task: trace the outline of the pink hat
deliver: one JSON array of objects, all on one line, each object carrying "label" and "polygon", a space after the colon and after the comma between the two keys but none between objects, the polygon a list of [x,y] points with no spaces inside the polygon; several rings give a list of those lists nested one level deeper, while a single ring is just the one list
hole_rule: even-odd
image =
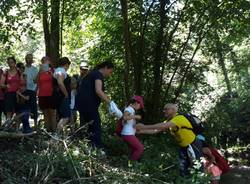
[{"label": "pink hat", "polygon": [[144,108],[144,106],[143,97],[141,96],[135,95],[132,99],[139,103],[142,109]]}]

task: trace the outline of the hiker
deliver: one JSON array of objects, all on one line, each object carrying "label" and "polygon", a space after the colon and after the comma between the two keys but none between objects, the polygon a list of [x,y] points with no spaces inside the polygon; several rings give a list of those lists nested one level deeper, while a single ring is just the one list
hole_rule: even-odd
[{"label": "hiker", "polygon": [[37,80],[38,88],[38,102],[39,106],[43,113],[44,117],[44,121],[46,130],[49,132],[55,132],[57,127],[56,118],[56,108],[55,101],[52,95],[53,93],[53,71],[50,65],[51,62],[49,57],[43,57],[41,60],[42,64],[41,64]]},{"label": "hiker", "polygon": [[[2,88],[0,88],[0,127],[2,123],[2,115],[4,112],[4,92]],[[2,78],[4,74],[4,73],[2,69],[0,69],[0,82]]]},{"label": "hiker", "polygon": [[205,135],[200,134],[196,137],[201,141],[202,145],[202,149],[203,153],[205,159],[203,160],[204,164],[205,171],[209,174],[211,175],[211,183],[214,184],[218,184],[220,180],[221,175],[226,173],[230,171],[230,167],[227,160],[221,155],[217,149],[212,147],[208,142],[204,136]]},{"label": "hiker", "polygon": [[23,63],[20,62],[16,64],[17,69],[22,73],[24,74],[25,70],[25,67]]},{"label": "hiker", "polygon": [[71,90],[70,86],[71,80],[70,76],[66,73],[69,68],[71,63],[69,59],[67,57],[63,57],[59,59],[59,67],[55,69],[53,76],[54,86],[53,97],[56,103],[56,106],[57,112],[59,116],[59,121],[57,125],[57,129],[59,133],[62,133],[64,126],[69,122],[71,114],[70,109],[70,100]]},{"label": "hiker", "polygon": [[30,126],[29,120],[30,112],[30,94],[28,90],[26,90],[26,81],[23,80],[21,83],[20,88],[17,92],[17,97],[16,110],[17,114],[24,114],[21,117],[21,121],[23,126],[22,128],[22,132],[25,134],[31,133],[32,131],[31,127]]},{"label": "hiker", "polygon": [[20,72],[16,67],[16,61],[14,57],[8,57],[7,59],[7,63],[9,67],[6,71],[2,76],[1,81],[1,88],[4,90],[5,94],[5,103],[4,103],[6,115],[6,120],[10,120],[15,112],[16,104],[17,100],[16,96],[16,92],[19,90],[22,77]]},{"label": "hiker", "polygon": [[140,115],[136,115],[136,111],[137,111],[144,108],[143,98],[140,96],[134,96],[130,101],[128,106],[125,108],[123,116],[123,126],[121,132],[122,139],[126,142],[129,147],[131,151],[130,160],[134,161],[138,161],[143,153],[144,147],[137,137],[135,136],[136,132],[136,127],[135,129],[136,121],[141,120],[141,116]]},{"label": "hiker", "polygon": [[104,84],[104,78],[106,78],[112,75],[113,70],[114,66],[112,62],[110,61],[106,61],[96,66],[96,68],[87,75],[82,81],[80,85],[77,93],[76,102],[76,107],[80,114],[80,125],[82,126],[87,122],[91,122],[89,121],[93,120],[93,122],[89,127],[90,139],[93,145],[94,146],[98,148],[102,148],[101,135],[101,122],[99,113],[98,109],[102,100],[108,104],[111,102],[110,98],[105,94],[104,89],[105,91]]},{"label": "hiker", "polygon": [[70,83],[71,91],[71,95],[70,108],[71,114],[70,121],[71,129],[74,130],[76,126],[77,114],[77,112],[75,106],[75,100],[77,92],[78,83],[77,82],[77,78],[73,77],[71,79],[71,85]]},{"label": "hiker", "polygon": [[204,156],[203,163],[205,170],[205,172],[211,175],[211,184],[219,184],[220,179],[222,172],[221,170],[217,165],[215,161],[215,158],[209,148],[203,147],[203,154]]},{"label": "hiker", "polygon": [[86,78],[87,73],[88,75],[89,69],[87,62],[83,61],[82,63],[81,61],[80,68],[80,80],[82,80],[85,76]]},{"label": "hiker", "polygon": [[37,100],[36,96],[37,90],[37,86],[36,81],[37,83],[38,69],[34,66],[33,65],[33,55],[31,54],[27,54],[25,58],[26,65],[25,68],[26,81],[27,85],[26,86],[27,92],[29,95],[30,105],[30,109],[32,116],[33,120],[34,118],[34,124],[36,128],[37,126],[38,113],[37,106]]},{"label": "hiker", "polygon": [[195,160],[199,160],[202,156],[202,146],[201,142],[197,139],[195,134],[192,130],[192,126],[188,119],[183,115],[179,115],[178,112],[178,108],[176,104],[173,104],[169,103],[171,104],[166,104],[163,111],[165,116],[167,119],[165,122],[151,125],[137,124],[138,133],[145,131],[147,133],[157,133],[161,131],[171,130],[170,131],[170,132],[175,138],[180,148],[179,152],[180,166],[180,175],[183,176],[188,176],[189,174],[189,170],[188,170],[191,166],[191,161],[194,162]]}]

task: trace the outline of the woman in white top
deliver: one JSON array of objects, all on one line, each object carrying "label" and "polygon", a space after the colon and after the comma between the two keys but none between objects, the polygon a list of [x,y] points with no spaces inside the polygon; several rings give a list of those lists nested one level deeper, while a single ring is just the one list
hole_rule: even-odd
[{"label": "woman in white top", "polygon": [[121,133],[123,139],[128,145],[131,150],[131,153],[130,160],[134,160],[135,161],[139,160],[143,152],[144,148],[144,147],[139,140],[135,135],[136,131],[136,121],[141,119],[141,116],[136,114],[135,112],[140,109],[143,109],[144,107],[143,98],[140,96],[134,96],[131,100],[129,105],[125,108],[123,118],[124,121],[123,126]]}]

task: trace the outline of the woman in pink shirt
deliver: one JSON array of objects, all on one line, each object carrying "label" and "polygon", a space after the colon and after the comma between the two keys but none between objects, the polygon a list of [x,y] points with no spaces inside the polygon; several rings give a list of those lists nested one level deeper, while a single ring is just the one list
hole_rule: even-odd
[{"label": "woman in pink shirt", "polygon": [[14,57],[10,57],[8,58],[7,59],[7,63],[9,67],[3,75],[1,79],[0,85],[1,87],[5,92],[5,106],[6,118],[9,119],[12,117],[15,111],[16,104],[17,100],[16,96],[16,92],[19,90],[22,79],[21,73],[20,72],[16,67],[16,61]]}]

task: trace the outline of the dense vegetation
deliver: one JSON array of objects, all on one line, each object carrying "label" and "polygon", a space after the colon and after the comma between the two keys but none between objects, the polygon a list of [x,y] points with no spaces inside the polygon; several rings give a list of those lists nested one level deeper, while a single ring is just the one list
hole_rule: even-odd
[{"label": "dense vegetation", "polygon": [[[238,145],[243,147],[249,144],[250,109],[249,105],[250,79],[249,75],[250,59],[249,42],[250,2],[242,0],[235,1],[231,0],[137,0],[131,1],[121,0],[3,0],[0,3],[0,58],[1,66],[6,66],[5,60],[7,56],[14,55],[19,61],[23,61],[25,53],[34,53],[38,64],[42,56],[47,55],[51,57],[55,65],[60,56],[68,56],[72,61],[71,74],[77,73],[79,63],[85,59],[92,66],[108,58],[114,61],[116,68],[113,76],[106,84],[108,93],[122,108],[130,95],[137,94],[144,96],[146,103],[146,122],[157,122],[163,119],[161,109],[166,102],[177,102],[183,112],[191,111],[201,116],[207,122],[207,136],[219,147],[224,149]],[[66,183],[90,182],[111,183],[173,183],[183,182],[178,177],[178,172],[176,148],[172,139],[168,134],[141,137],[145,145],[146,149],[142,162],[134,168],[127,168],[126,146],[118,138],[113,136],[115,120],[106,115],[106,107],[102,107],[102,112],[104,139],[108,149],[108,155],[104,157],[99,153],[89,150],[86,141],[75,138],[66,141],[68,150],[63,143],[57,144],[55,140],[42,133],[28,140],[1,140],[0,167],[0,181],[4,183],[49,183],[53,182]],[[196,182],[205,183],[196,178]],[[243,157],[243,164],[248,164]]]}]

